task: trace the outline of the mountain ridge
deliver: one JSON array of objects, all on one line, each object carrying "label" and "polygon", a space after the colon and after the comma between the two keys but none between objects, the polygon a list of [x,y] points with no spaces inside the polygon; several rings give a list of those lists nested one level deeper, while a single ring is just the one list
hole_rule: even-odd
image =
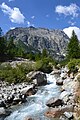
[{"label": "mountain ridge", "polygon": [[15,42],[18,42],[20,39],[29,49],[29,46],[33,46],[31,47],[34,48],[34,50],[32,50],[33,53],[33,51],[35,52],[35,48],[37,50],[41,52],[42,52],[43,49],[46,49],[50,55],[54,58],[58,60],[61,59],[63,59],[66,53],[68,43],[69,39],[69,37],[63,32],[65,31],[59,30],[54,30],[56,29],[51,30],[46,28],[36,28],[31,26],[31,27],[24,28],[20,27],[18,27],[14,29],[7,32],[5,36],[7,39],[7,40],[11,38],[9,37],[13,37]]}]

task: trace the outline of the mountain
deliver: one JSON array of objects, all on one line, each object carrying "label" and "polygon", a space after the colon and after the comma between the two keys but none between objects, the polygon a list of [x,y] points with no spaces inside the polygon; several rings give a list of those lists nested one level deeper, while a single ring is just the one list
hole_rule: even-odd
[{"label": "mountain", "polygon": [[11,38],[9,37],[13,37],[15,41],[15,43],[20,43],[25,44],[22,46],[25,46],[26,52],[29,52],[31,49],[31,52],[40,51],[41,53],[43,49],[46,49],[51,56],[56,59],[59,60],[63,59],[66,53],[67,46],[69,39],[67,35],[61,30],[51,30],[43,28],[37,28],[30,26],[32,27],[25,28],[19,27],[21,28],[16,28],[7,32],[5,36],[7,39],[8,40]]}]

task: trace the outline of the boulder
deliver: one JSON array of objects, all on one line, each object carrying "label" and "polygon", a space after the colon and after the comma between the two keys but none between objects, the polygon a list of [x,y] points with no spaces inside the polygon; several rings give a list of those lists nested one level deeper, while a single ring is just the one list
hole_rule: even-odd
[{"label": "boulder", "polygon": [[71,93],[67,92],[68,91],[64,91],[60,94],[59,98],[63,100],[65,104],[66,103],[69,101],[69,97]]},{"label": "boulder", "polygon": [[58,79],[57,81],[56,79],[56,84],[59,85],[63,85],[63,80],[62,79]]},{"label": "boulder", "polygon": [[65,106],[57,108],[50,108],[45,112],[45,116],[55,118],[59,118],[62,114],[63,116],[64,112],[73,112],[74,110],[74,106],[72,105],[68,105],[66,106]]},{"label": "boulder", "polygon": [[31,117],[26,117],[22,120],[35,120]]},{"label": "boulder", "polygon": [[62,109],[56,108],[49,108],[45,113],[44,115],[47,117],[52,118],[58,118],[64,113],[60,110]]},{"label": "boulder", "polygon": [[62,100],[58,98],[51,98],[51,99],[47,101],[46,105],[49,107],[62,106],[64,104],[63,100]]},{"label": "boulder", "polygon": [[[35,72],[33,71],[27,74],[27,76],[28,78],[33,80],[34,79],[35,79],[35,85],[36,84],[39,86],[47,84],[47,78],[45,73],[39,71]],[[34,82],[34,81],[33,81],[33,82]]]},{"label": "boulder", "polygon": [[28,96],[29,96],[33,95],[37,92],[35,88],[32,88],[30,89],[26,92],[27,97]]},{"label": "boulder", "polygon": [[20,92],[21,94],[25,94],[31,89],[33,89],[34,85],[32,84],[33,85],[29,85],[26,87],[21,89]]},{"label": "boulder", "polygon": [[6,107],[5,101],[1,100],[0,101],[0,107]]},{"label": "boulder", "polygon": [[21,103],[21,99],[17,97],[16,96],[13,100],[13,105],[15,105],[19,104],[20,101]]},{"label": "boulder", "polygon": [[77,80],[80,81],[80,72],[75,76],[74,80],[77,81]]},{"label": "boulder", "polygon": [[5,117],[9,115],[10,115],[11,112],[6,110],[6,109],[3,108],[5,107],[0,107],[0,117]]},{"label": "boulder", "polygon": [[26,118],[23,120],[34,120],[31,118]]},{"label": "boulder", "polygon": [[22,89],[21,89],[20,93],[27,96],[33,95],[37,92],[37,88],[36,90],[35,85],[31,84],[33,85],[28,85],[28,86]]},{"label": "boulder", "polygon": [[66,79],[67,77],[67,73],[63,72],[60,74],[60,76],[62,79]]},{"label": "boulder", "polygon": [[36,117],[29,116],[31,117],[26,117],[22,120],[40,120],[42,119],[38,117],[40,116],[34,116]]},{"label": "boulder", "polygon": [[70,75],[70,78],[73,79],[74,79],[74,75],[73,71]]},{"label": "boulder", "polygon": [[73,113],[71,112],[65,112],[64,115],[70,120],[74,118],[73,115]]},{"label": "boulder", "polygon": [[6,112],[4,108],[5,107],[0,107],[0,116],[6,114]]},{"label": "boulder", "polygon": [[60,92],[62,92],[66,90],[62,87],[60,87]]},{"label": "boulder", "polygon": [[51,75],[58,74],[60,75],[61,74],[61,70],[55,69],[53,69],[55,70],[50,73]]},{"label": "boulder", "polygon": [[11,104],[12,103],[15,96],[16,95],[11,94],[11,95],[7,97],[6,103]]}]

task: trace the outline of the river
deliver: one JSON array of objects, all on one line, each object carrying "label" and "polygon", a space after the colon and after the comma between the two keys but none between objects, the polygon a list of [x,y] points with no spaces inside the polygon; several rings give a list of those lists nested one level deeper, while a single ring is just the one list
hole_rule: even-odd
[{"label": "river", "polygon": [[36,120],[51,120],[51,119],[44,116],[44,112],[49,108],[46,106],[46,103],[50,98],[59,96],[60,92],[60,87],[56,85],[56,77],[53,75],[47,74],[47,78],[48,84],[44,86],[40,86],[36,94],[28,97],[27,100],[27,102],[23,104],[19,107],[15,107],[17,108],[9,115],[11,116],[6,117],[5,120],[24,120],[24,118],[28,116],[29,118],[29,116],[33,118],[36,118]]}]

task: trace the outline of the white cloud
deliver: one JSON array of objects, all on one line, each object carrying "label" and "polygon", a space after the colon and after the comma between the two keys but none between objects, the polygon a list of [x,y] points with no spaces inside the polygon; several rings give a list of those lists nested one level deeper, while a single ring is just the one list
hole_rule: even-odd
[{"label": "white cloud", "polygon": [[49,14],[47,14],[46,16],[48,19],[49,15]]},{"label": "white cloud", "polygon": [[57,21],[59,21],[59,18],[56,18]]},{"label": "white cloud", "polygon": [[79,40],[80,40],[80,28],[79,28],[75,26],[73,27],[64,28],[63,30],[69,37],[70,38],[72,34],[73,29],[74,30]]},{"label": "white cloud", "polygon": [[10,27],[11,30],[15,29],[15,27]]},{"label": "white cloud", "polygon": [[73,26],[74,24],[75,26],[76,22],[70,21],[68,21],[69,24]]},{"label": "white cloud", "polygon": [[28,21],[26,21],[27,23],[28,28],[29,26],[33,26],[34,28],[34,24],[33,24]]},{"label": "white cloud", "polygon": [[14,0],[9,0],[9,2],[16,1]]},{"label": "white cloud", "polygon": [[34,16],[30,17],[33,19],[36,17]]},{"label": "white cloud", "polygon": [[55,11],[56,12],[59,14],[64,14],[66,16],[78,17],[80,8],[75,4],[71,3],[73,4],[71,4],[68,6],[64,6],[60,5],[56,6]]},{"label": "white cloud", "polygon": [[3,2],[1,6],[0,4],[0,8],[2,9],[3,13],[8,15],[11,22],[21,24],[19,23],[24,23],[24,19],[25,19],[24,15],[20,12],[19,8],[14,7],[13,9],[8,6]]}]

